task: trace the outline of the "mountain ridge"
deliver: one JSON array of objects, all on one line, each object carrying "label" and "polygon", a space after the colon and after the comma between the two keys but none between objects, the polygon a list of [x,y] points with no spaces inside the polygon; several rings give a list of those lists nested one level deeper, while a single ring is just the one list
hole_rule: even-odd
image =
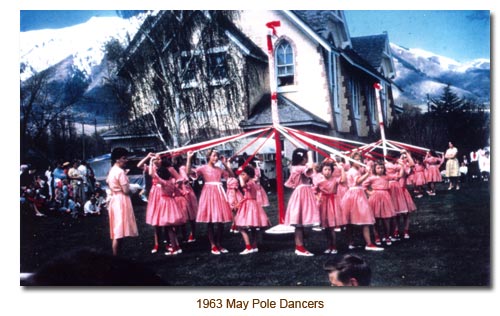
[{"label": "mountain ridge", "polygon": [[[83,100],[78,103],[77,109],[87,114],[94,120],[96,116],[113,115],[97,105],[102,89],[102,98],[107,103],[105,107],[112,112],[113,103],[109,86],[104,80],[106,68],[103,47],[112,37],[126,44],[135,34],[146,15],[142,14],[125,19],[117,17],[94,17],[84,23],[67,28],[21,32],[20,63],[21,83],[36,73],[52,67],[56,68],[56,75],[52,80],[63,82],[76,75],[83,76],[88,85]],[[392,43],[390,44],[396,70],[394,81],[401,90],[395,92],[396,103],[400,105],[407,104],[421,107],[427,103],[427,96],[438,97],[446,85],[451,84],[453,91],[461,97],[475,100],[489,106],[490,100],[490,61],[483,58],[461,63],[450,58],[432,53],[419,48],[408,48]],[[89,32],[95,33],[93,37],[85,36]]]}]

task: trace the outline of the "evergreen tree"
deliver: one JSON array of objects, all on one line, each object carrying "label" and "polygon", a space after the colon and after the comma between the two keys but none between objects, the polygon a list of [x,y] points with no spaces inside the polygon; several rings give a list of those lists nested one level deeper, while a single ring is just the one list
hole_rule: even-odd
[{"label": "evergreen tree", "polygon": [[441,96],[437,99],[431,98],[431,102],[430,111],[439,114],[449,113],[456,112],[461,110],[463,105],[464,105],[464,101],[460,98],[459,98],[457,94],[452,91],[450,83],[447,86],[443,88],[443,92]]}]

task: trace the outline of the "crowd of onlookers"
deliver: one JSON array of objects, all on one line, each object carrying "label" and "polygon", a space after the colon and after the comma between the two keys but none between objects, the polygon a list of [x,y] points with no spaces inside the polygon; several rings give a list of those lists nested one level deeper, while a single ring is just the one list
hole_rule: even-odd
[{"label": "crowd of onlookers", "polygon": [[28,164],[24,164],[20,166],[20,197],[21,205],[31,210],[39,217],[44,217],[48,213],[56,213],[68,214],[75,218],[79,216],[100,215],[102,211],[106,206],[106,192],[101,188],[101,184],[96,180],[92,169],[85,161],[75,160],[63,162],[61,161],[56,162],[55,167],[50,166],[44,171],[40,171]]},{"label": "crowd of onlookers", "polygon": [[[485,147],[472,152],[468,155],[463,155],[460,161],[460,165],[459,169],[460,173],[460,182],[463,183],[481,181],[485,182],[489,181],[490,177],[490,147]],[[446,178],[445,182],[449,181]]]}]

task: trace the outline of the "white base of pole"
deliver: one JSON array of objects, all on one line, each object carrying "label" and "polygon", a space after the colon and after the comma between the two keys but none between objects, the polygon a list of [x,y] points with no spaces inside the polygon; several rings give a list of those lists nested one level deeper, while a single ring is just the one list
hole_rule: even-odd
[{"label": "white base of pole", "polygon": [[294,233],[295,231],[295,227],[282,224],[279,224],[270,228],[265,231],[268,234],[287,234]]}]

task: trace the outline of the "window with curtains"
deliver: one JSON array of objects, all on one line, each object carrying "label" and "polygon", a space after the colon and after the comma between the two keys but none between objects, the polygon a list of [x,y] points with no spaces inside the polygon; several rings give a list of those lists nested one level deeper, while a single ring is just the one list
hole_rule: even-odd
[{"label": "window with curtains", "polygon": [[288,41],[283,41],[278,44],[275,51],[276,57],[277,83],[278,87],[280,87],[294,84],[294,58],[293,51],[292,47]]}]

